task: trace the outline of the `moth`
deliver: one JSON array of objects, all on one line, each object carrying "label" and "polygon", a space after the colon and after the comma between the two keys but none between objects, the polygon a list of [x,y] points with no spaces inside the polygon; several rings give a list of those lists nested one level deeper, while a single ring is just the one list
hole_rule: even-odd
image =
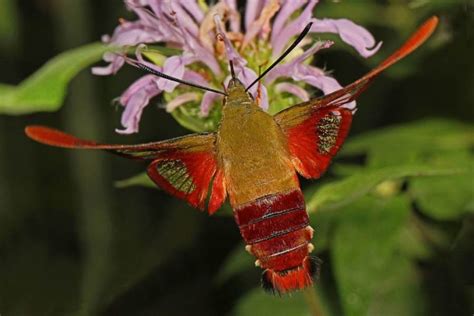
[{"label": "moth", "polygon": [[[186,201],[192,206],[213,214],[219,209],[228,196],[235,220],[246,245],[245,249],[257,258],[255,264],[263,269],[262,280],[263,287],[271,292],[281,294],[305,288],[313,284],[313,279],[318,273],[318,260],[310,255],[314,248],[311,242],[314,230],[309,226],[309,220],[297,174],[314,180],[323,174],[347,137],[354,112],[342,106],[356,99],[381,72],[412,52],[430,37],[438,23],[438,17],[431,17],[394,53],[366,75],[336,92],[295,105],[272,116],[262,110],[235,75],[231,64],[232,77],[224,94],[222,117],[218,130],[212,133],[193,134],[168,140],[135,145],[119,145],[103,144],[81,139],[51,128],[40,126],[28,126],[25,131],[30,138],[44,144],[58,147],[80,149],[101,149],[130,159],[149,161],[147,173],[156,184],[171,195]],[[278,63],[306,34],[302,34],[284,54],[274,64]],[[154,73],[165,78],[166,74]],[[271,66],[259,78],[270,70]]]}]

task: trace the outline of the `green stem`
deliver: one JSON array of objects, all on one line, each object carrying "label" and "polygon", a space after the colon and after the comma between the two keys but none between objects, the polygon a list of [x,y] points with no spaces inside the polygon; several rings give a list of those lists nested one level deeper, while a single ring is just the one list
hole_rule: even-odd
[{"label": "green stem", "polygon": [[307,303],[309,309],[312,316],[324,316],[325,314],[322,308],[321,307],[319,298],[314,287],[312,286],[304,290],[303,293],[305,299]]}]

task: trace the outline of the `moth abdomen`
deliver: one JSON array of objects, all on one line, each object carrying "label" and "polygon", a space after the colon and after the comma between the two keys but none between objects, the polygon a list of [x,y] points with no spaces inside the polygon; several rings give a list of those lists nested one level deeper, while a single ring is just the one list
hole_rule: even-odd
[{"label": "moth abdomen", "polygon": [[263,282],[264,288],[272,288],[273,292],[283,293],[304,288],[312,284],[312,278],[315,270],[308,255],[314,247],[310,242],[314,231],[309,225],[309,219],[305,207],[303,195],[300,189],[296,189],[289,192],[273,194],[259,198],[235,209],[234,215],[242,236],[247,244],[246,249],[257,258],[256,265],[265,269]]}]

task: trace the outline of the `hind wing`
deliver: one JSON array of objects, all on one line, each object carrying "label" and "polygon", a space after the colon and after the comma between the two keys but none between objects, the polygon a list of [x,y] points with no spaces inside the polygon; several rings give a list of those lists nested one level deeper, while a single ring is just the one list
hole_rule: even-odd
[{"label": "hind wing", "polygon": [[222,205],[226,196],[223,173],[218,169],[215,151],[215,134],[211,133],[205,134],[195,134],[163,141],[134,145],[122,145],[102,144],[87,140],[81,139],[58,130],[40,126],[29,126],[24,130],[31,139],[50,146],[73,149],[90,149],[107,151],[130,159],[141,160],[151,160],[147,170],[148,175],[157,185],[170,194],[186,201],[194,207],[205,210],[205,201],[210,190],[210,198],[207,211],[212,214]]}]

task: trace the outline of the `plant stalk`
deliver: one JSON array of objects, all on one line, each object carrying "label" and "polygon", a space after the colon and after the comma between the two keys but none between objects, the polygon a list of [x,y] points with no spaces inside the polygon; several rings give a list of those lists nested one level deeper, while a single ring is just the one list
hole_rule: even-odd
[{"label": "plant stalk", "polygon": [[303,294],[307,304],[310,311],[310,315],[315,316],[324,316],[325,314],[322,309],[321,306],[319,298],[314,287],[315,286],[313,286],[306,288],[303,292]]}]

